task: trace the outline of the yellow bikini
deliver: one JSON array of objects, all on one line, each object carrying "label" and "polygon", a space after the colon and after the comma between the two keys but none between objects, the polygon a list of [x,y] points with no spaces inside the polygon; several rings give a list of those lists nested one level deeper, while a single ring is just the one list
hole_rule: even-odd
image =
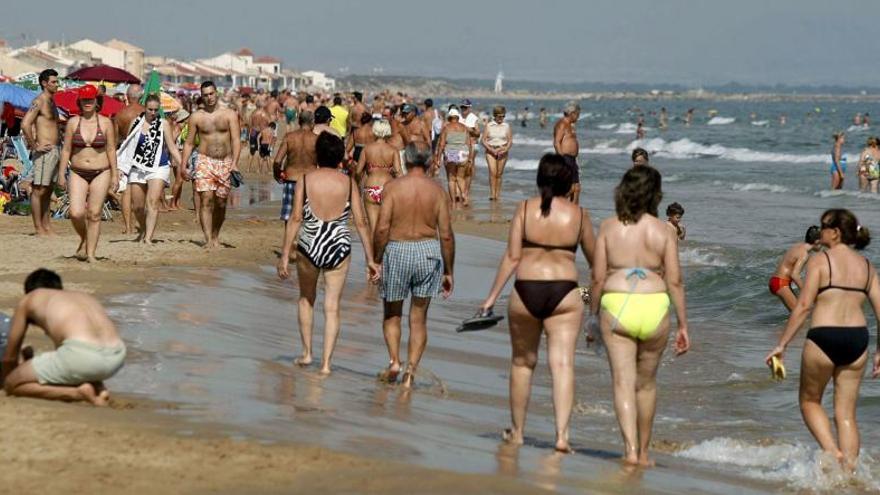
[{"label": "yellow bikini", "polygon": [[[666,316],[670,303],[667,293],[630,293],[606,293],[602,295],[600,302],[601,308],[616,318],[615,329],[622,329],[632,338],[644,341],[652,337]],[[647,277],[643,268],[633,268],[627,272],[626,278],[636,277],[643,280]],[[638,281],[634,280],[632,290]]]}]

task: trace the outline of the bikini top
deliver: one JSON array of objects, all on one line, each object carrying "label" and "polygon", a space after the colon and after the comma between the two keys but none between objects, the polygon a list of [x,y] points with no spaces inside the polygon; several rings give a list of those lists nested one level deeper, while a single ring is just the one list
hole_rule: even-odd
[{"label": "bikini top", "polygon": [[102,148],[106,146],[107,142],[106,138],[100,126],[100,119],[96,121],[97,128],[95,136],[89,144],[84,139],[81,132],[81,123],[83,119],[80,118],[71,140],[71,146],[75,149],[80,149],[88,147],[93,148]]},{"label": "bikini top", "polygon": [[830,257],[827,252],[824,252],[828,263],[829,273],[829,284],[824,287],[819,288],[817,292],[819,294],[830,289],[837,289],[847,291],[862,292],[867,296],[869,292],[871,279],[870,272],[870,262],[866,257],[866,267],[868,270],[868,277],[864,288],[840,286],[832,284],[832,270],[830,261]]},{"label": "bikini top", "polygon": [[526,236],[526,217],[527,219],[526,211],[527,201],[523,201],[523,218],[522,245],[523,248],[540,248],[550,250],[566,250],[575,253],[580,241],[582,230],[583,212],[581,209],[581,215],[579,225],[578,236],[576,241],[573,245],[567,246],[558,246],[539,243],[528,240]]}]

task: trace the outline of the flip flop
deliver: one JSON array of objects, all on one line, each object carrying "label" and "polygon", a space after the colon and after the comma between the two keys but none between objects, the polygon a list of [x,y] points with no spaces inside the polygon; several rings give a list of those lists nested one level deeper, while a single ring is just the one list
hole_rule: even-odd
[{"label": "flip flop", "polygon": [[776,356],[772,356],[770,365],[771,373],[771,378],[778,381],[785,379],[786,375],[786,371],[783,363],[781,359]]},{"label": "flip flop", "polygon": [[503,319],[503,316],[498,316],[494,315],[492,308],[485,310],[479,310],[473,317],[466,319],[456,328],[456,332],[464,332],[484,330],[494,326]]}]

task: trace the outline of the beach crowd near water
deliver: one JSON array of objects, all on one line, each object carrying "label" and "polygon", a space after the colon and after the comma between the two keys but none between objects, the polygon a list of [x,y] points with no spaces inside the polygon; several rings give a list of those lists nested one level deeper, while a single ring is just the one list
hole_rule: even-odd
[{"label": "beach crowd near water", "polygon": [[[597,205],[583,193],[591,158],[578,123],[586,103],[565,102],[558,117],[543,107],[536,119],[528,110],[495,105],[479,113],[467,97],[446,105],[393,92],[314,94],[285,91],[223,92],[211,82],[203,83],[197,95],[180,95],[182,110],[164,115],[159,97],[134,84],[127,88],[126,106],[111,119],[99,113],[104,95],[95,84],[79,88],[78,114],[61,123],[52,96],[58,86],[58,74],[48,69],[38,78],[42,89],[21,124],[34,167],[27,177],[35,235],[51,238],[60,227],[49,215],[55,190],[63,191],[78,244],[69,249],[82,262],[102,264],[100,253],[114,249],[100,239],[106,204],[120,209],[124,231],[147,250],[161,238],[163,212],[193,208],[206,258],[224,249],[223,226],[237,187],[252,177],[269,176],[282,187],[278,232],[281,248],[274,262],[280,279],[297,278],[296,310],[302,351],[292,363],[333,380],[333,358],[347,307],[344,292],[353,255],[363,254],[366,280],[378,289],[388,364],[377,373],[381,385],[419,390],[421,358],[430,352],[428,314],[438,295],[446,299],[457,289],[455,215],[474,208],[474,178],[485,169],[489,203],[512,203],[506,251],[497,253],[497,273],[482,303],[459,329],[473,332],[499,323],[496,304],[513,276],[504,322],[510,333],[509,401],[511,425],[499,428],[502,443],[523,445],[534,371],[543,348],[550,369],[555,436],[551,449],[562,454],[573,453],[570,424],[576,401],[575,355],[578,347],[603,347],[610,367],[613,409],[622,439],[621,461],[633,469],[655,466],[650,454],[657,406],[676,392],[656,386],[666,347],[684,360],[702,336],[690,334],[680,244],[694,234],[683,223],[687,201],[664,197],[664,175],[653,165],[664,156],[651,149],[644,113],[637,111],[630,167],[614,180],[613,205]],[[798,401],[805,425],[827,457],[823,469],[856,472],[861,448],[857,412],[860,385],[870,360],[874,379],[880,374],[880,354],[870,355],[865,301],[880,313],[880,285],[873,263],[858,252],[870,244],[870,230],[847,208],[828,208],[807,226],[803,242],[777,248],[782,258],[768,286],[791,313],[778,341],[768,334],[766,357],[756,356],[754,366],[768,366],[774,379],[785,379],[785,349],[810,317],[801,362]],[[24,281],[25,295],[16,306],[0,371],[7,395],[108,404],[111,396],[104,383],[122,369],[128,351],[116,325],[97,297],[64,288],[60,274],[37,268]],[[505,197],[505,170],[520,136],[513,130],[536,124],[552,144],[539,157],[531,193],[514,204]],[[870,136],[859,156],[856,180],[860,192],[877,193],[880,180],[880,140]],[[831,190],[843,189],[846,180],[845,132],[829,128]],[[43,329],[57,349],[36,355],[23,343],[29,324]],[[313,350],[315,309],[323,307],[323,350]],[[834,382],[833,415],[821,405],[827,385]],[[671,126],[665,106],[655,116],[658,130]],[[694,111],[690,108],[674,125],[693,126]],[[869,128],[869,115],[858,114],[852,125]],[[595,211],[613,208],[611,215],[594,223]],[[579,274],[589,272],[590,285],[581,287]],[[578,249],[589,266],[579,266]]]}]

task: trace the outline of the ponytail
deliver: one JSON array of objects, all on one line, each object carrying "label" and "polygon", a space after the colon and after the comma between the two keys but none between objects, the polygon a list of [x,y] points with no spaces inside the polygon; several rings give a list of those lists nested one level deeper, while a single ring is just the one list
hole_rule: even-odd
[{"label": "ponytail", "polygon": [[853,245],[855,249],[861,250],[868,246],[871,240],[870,235],[868,227],[858,226],[855,241]]},{"label": "ponytail", "polygon": [[543,186],[539,188],[541,197],[541,202],[540,206],[541,210],[541,215],[545,217],[549,216],[552,200],[555,195],[552,186]]}]

